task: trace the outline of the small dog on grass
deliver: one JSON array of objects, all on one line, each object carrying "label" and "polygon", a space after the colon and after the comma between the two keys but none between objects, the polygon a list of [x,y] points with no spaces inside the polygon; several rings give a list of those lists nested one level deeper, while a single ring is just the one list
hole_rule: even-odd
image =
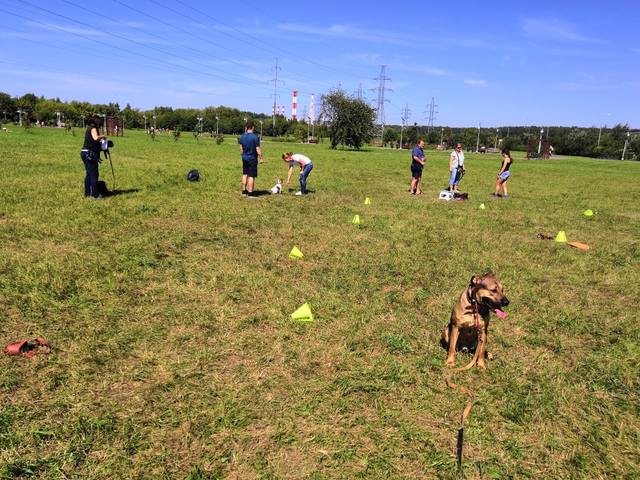
[{"label": "small dog on grass", "polygon": [[449,324],[443,331],[441,342],[443,346],[448,349],[446,366],[455,366],[455,355],[457,350],[475,351],[471,362],[457,371],[467,370],[476,365],[482,369],[486,369],[485,356],[488,356],[486,348],[490,315],[492,310],[501,318],[506,317],[506,313],[501,309],[510,303],[504,293],[503,287],[494,274],[490,272],[482,276],[473,276],[468,287],[461,294],[458,301],[453,308]]},{"label": "small dog on grass", "polygon": [[270,189],[270,193],[273,194],[281,194],[282,192],[282,179],[278,178],[275,185]]}]

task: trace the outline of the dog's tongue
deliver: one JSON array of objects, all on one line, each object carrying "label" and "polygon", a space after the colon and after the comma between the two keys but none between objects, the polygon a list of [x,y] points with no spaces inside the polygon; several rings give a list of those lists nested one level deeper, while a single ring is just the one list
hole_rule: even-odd
[{"label": "dog's tongue", "polygon": [[496,308],[494,311],[496,315],[502,319],[503,319],[507,316],[506,312],[505,312],[499,308]]}]

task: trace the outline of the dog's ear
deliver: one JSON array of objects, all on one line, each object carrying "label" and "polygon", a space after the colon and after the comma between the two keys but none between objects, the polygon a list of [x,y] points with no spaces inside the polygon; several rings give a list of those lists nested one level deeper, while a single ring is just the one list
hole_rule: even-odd
[{"label": "dog's ear", "polygon": [[469,286],[473,288],[474,287],[478,286],[481,282],[481,278],[477,276],[473,275],[475,276],[472,276],[470,281]]}]

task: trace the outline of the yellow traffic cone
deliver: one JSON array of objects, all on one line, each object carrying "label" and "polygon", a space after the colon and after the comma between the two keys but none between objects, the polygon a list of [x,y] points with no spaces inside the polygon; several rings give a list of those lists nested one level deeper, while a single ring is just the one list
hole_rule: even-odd
[{"label": "yellow traffic cone", "polygon": [[366,205],[371,205],[371,201],[369,197],[366,197],[364,203]]},{"label": "yellow traffic cone", "polygon": [[483,203],[481,203],[479,207],[481,210],[485,210],[486,208],[485,204]]},{"label": "yellow traffic cone", "polygon": [[304,322],[313,322],[313,316],[309,304],[305,303],[294,312],[291,314],[291,318],[295,321]]},{"label": "yellow traffic cone", "polygon": [[361,223],[361,222],[360,218],[358,214],[356,214],[353,219],[352,222],[354,225],[360,225]]},{"label": "yellow traffic cone", "polygon": [[559,231],[555,238],[555,241],[558,242],[563,243],[567,243],[567,239],[565,231]]},{"label": "yellow traffic cone", "polygon": [[584,211],[583,214],[586,217],[592,217],[594,214],[593,210],[589,209],[588,209]]},{"label": "yellow traffic cone", "polygon": [[290,252],[289,255],[290,258],[299,259],[303,258],[304,256],[297,246],[293,246],[293,247]]}]

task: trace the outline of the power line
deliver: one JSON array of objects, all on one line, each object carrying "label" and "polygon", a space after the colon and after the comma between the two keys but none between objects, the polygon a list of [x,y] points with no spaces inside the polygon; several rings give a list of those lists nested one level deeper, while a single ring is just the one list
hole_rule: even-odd
[{"label": "power line", "polygon": [[[377,114],[377,122],[380,127],[380,132],[381,138],[384,134],[385,118],[385,95],[386,91],[394,91],[386,87],[386,82],[392,80],[386,76],[386,65],[381,65],[381,70],[379,76],[373,80],[378,80],[379,84],[377,90],[377,106],[376,110]],[[376,89],[370,89],[374,91]]]},{"label": "power line", "polygon": [[433,129],[434,122],[436,118],[436,114],[439,112],[435,109],[439,106],[435,104],[435,100],[432,96],[430,104],[427,105],[428,111],[428,131],[429,133],[432,127]]},{"label": "power line", "polygon": [[[209,14],[186,3],[180,0],[173,0],[176,2],[215,22],[239,33],[241,36],[236,36],[222,30],[218,30],[218,32],[235,40],[243,42],[253,47],[259,46],[259,47],[270,51],[277,54],[284,54],[301,60],[306,63],[317,66],[329,71],[340,72],[334,68],[323,65],[291,52],[279,48],[271,47],[263,40],[249,34],[233,26],[214,17]],[[200,25],[207,26],[199,20],[161,3],[156,0],[148,0],[151,2],[176,14],[192,21]],[[329,86],[329,83],[314,81],[306,83],[314,83],[317,85],[324,85]],[[120,4],[125,5],[121,0],[112,0]],[[256,43],[248,41],[247,38],[253,39]]]},{"label": "power line", "polygon": [[[30,18],[11,12],[1,10],[14,16],[38,23],[47,27],[52,27],[92,41],[106,45],[111,47],[112,45],[94,38],[91,38],[75,32],[70,32],[60,27],[53,25],[48,25]],[[25,0],[17,0],[17,1],[43,11],[49,14],[80,25],[86,28],[86,23],[41,7],[33,4]],[[175,55],[155,47],[147,45],[143,43],[112,32],[110,35],[121,39],[161,53],[175,58]],[[214,77],[233,82],[237,82],[238,80],[221,75],[202,71],[180,65],[178,67],[191,72]],[[156,61],[162,64],[166,64],[166,60],[159,60],[130,50],[126,50],[131,54]],[[259,84],[262,83],[239,75],[234,75],[241,79],[247,85]],[[209,66],[192,60],[192,63],[197,63],[209,69]]]},{"label": "power line", "polygon": [[280,80],[278,80],[278,74],[281,69],[278,65],[278,59],[276,56],[276,61],[274,69],[275,74],[275,78],[269,81],[269,83],[273,82],[274,86],[273,100],[272,123],[273,130],[275,133],[275,117],[277,112],[276,109],[277,100],[278,96],[277,91],[278,82],[283,82]]}]

